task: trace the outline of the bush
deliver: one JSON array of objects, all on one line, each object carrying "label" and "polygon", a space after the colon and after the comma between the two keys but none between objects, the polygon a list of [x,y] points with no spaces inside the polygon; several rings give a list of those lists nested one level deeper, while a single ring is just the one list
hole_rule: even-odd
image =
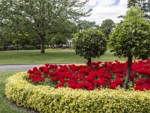
[{"label": "bush", "polygon": [[27,75],[26,73],[19,73],[17,74],[12,76],[7,80],[6,85],[5,93],[7,97],[11,100],[16,102],[17,105],[22,106],[29,108],[31,108],[41,113],[105,113],[113,113],[111,112],[118,113],[150,113],[150,93],[149,91],[143,92],[134,91],[114,90],[109,90],[107,89],[99,91],[99,90],[90,91],[80,90],[75,90],[67,88],[62,88],[56,89],[52,87],[48,86],[37,85],[37,86],[31,84],[24,79],[28,76]]},{"label": "bush", "polygon": [[75,43],[74,46],[75,44],[75,48],[76,54],[77,54],[83,57],[88,60],[87,64],[90,65],[91,61],[91,57],[92,58],[98,57],[104,54],[106,50],[106,40],[104,39],[104,35],[101,31],[93,29],[89,29],[89,30],[82,31],[75,35],[74,39]]}]

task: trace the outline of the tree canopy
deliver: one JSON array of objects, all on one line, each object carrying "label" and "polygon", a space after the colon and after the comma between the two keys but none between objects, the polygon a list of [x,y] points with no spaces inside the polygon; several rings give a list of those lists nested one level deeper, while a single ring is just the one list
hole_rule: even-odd
[{"label": "tree canopy", "polygon": [[41,49],[41,53],[45,53],[45,47],[44,49],[45,42],[45,38],[49,35],[54,34],[60,32],[70,32],[70,27],[68,23],[73,23],[83,16],[88,16],[90,10],[86,11],[84,7],[88,0],[81,1],[77,0],[28,0],[1,0],[0,3],[0,7],[1,13],[0,11],[1,19],[1,26],[4,27],[10,28],[13,33],[16,34],[16,38],[18,34],[22,34],[23,36],[32,37],[32,36],[36,37],[40,39]]},{"label": "tree canopy", "polygon": [[91,63],[91,59],[97,57],[98,57],[104,54],[106,50],[106,40],[104,39],[104,35],[100,30],[92,29],[87,29],[89,30],[84,30],[75,35],[76,40],[75,43],[75,48],[76,54],[81,56],[85,58],[86,60],[87,58],[87,65],[90,65]]},{"label": "tree canopy", "polygon": [[123,56],[128,58],[128,74],[127,78],[125,82],[125,86],[124,86],[127,90],[128,86],[128,85],[130,74],[132,59],[133,57],[138,58],[147,59],[150,55],[150,24],[147,19],[144,18],[144,14],[143,13],[137,5],[135,7],[131,7],[127,12],[125,18],[125,20],[115,28],[113,32],[110,37],[109,41],[109,45],[112,52],[117,56],[121,57]]}]

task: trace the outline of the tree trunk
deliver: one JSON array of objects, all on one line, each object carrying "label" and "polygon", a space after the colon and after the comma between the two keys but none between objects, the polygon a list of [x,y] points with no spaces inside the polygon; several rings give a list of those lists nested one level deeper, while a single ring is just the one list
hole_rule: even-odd
[{"label": "tree trunk", "polygon": [[17,49],[18,51],[19,49],[18,43],[16,47]]},{"label": "tree trunk", "polygon": [[127,90],[129,87],[130,74],[132,65],[132,55],[130,55],[132,54],[128,55],[128,61],[127,66],[128,64],[128,69],[126,77],[124,84],[124,88]]},{"label": "tree trunk", "polygon": [[91,58],[86,59],[88,60],[87,65],[88,66],[92,65],[91,64]]},{"label": "tree trunk", "polygon": [[44,35],[40,35],[41,43],[41,53],[45,53],[45,36]]}]

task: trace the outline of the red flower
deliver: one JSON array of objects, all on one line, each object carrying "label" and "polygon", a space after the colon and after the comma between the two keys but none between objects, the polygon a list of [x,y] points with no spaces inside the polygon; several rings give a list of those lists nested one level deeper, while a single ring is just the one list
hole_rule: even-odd
[{"label": "red flower", "polygon": [[53,77],[49,80],[56,81],[60,80],[57,78],[59,77]]},{"label": "red flower", "polygon": [[34,66],[33,71],[38,71],[38,69],[39,68],[35,67]]},{"label": "red flower", "polygon": [[34,76],[34,74],[30,74],[29,77],[29,79],[32,79]]},{"label": "red flower", "polygon": [[145,83],[145,79],[141,79],[136,81],[136,85],[141,85]]},{"label": "red flower", "polygon": [[49,69],[46,67],[43,68],[43,73],[45,74],[49,73]]},{"label": "red flower", "polygon": [[120,78],[114,80],[113,79],[112,84],[121,85],[123,84],[123,80]]},{"label": "red flower", "polygon": [[60,83],[64,83],[63,84],[67,82],[68,81],[64,79],[60,79]]},{"label": "red flower", "polygon": [[116,73],[117,78],[123,78],[124,76],[124,74],[117,73],[117,75]]},{"label": "red flower", "polygon": [[83,89],[84,88],[84,84],[85,83],[81,82],[77,84],[76,85],[76,89]]},{"label": "red flower", "polygon": [[100,85],[99,84],[99,80],[93,80],[93,84],[96,86]]},{"label": "red flower", "polygon": [[111,89],[116,89],[118,85],[116,84],[112,84],[108,87]]},{"label": "red flower", "polygon": [[99,86],[103,86],[103,87],[107,84],[107,80],[104,78],[100,78],[102,79],[98,80],[98,84]]},{"label": "red flower", "polygon": [[37,75],[32,78],[32,82],[36,82],[34,83],[44,81],[44,78],[38,75]]},{"label": "red flower", "polygon": [[69,83],[69,88],[75,89],[76,88],[76,84],[74,83]]},{"label": "red flower", "polygon": [[104,76],[106,79],[111,79],[112,75],[113,74],[105,73]]},{"label": "red flower", "polygon": [[46,67],[49,67],[49,64],[45,64]]},{"label": "red flower", "polygon": [[90,82],[86,82],[85,86],[87,90],[93,90],[94,89],[94,85]]},{"label": "red flower", "polygon": [[34,72],[32,70],[28,70],[28,72],[26,73],[32,74]]},{"label": "red flower", "polygon": [[57,85],[56,88],[64,87],[64,84],[61,84],[61,83]]},{"label": "red flower", "polygon": [[44,67],[45,66],[42,66],[38,68],[40,69],[38,70],[43,71]]},{"label": "red flower", "polygon": [[135,86],[134,89],[136,90],[143,91],[145,89],[141,86]]}]

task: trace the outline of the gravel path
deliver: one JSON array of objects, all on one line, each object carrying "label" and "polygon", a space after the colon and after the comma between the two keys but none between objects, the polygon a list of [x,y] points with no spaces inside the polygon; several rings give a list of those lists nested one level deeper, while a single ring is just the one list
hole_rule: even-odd
[{"label": "gravel path", "polygon": [[[21,65],[15,64],[17,65],[0,65],[0,72],[11,71],[27,71],[28,69],[32,69],[34,67],[38,67],[43,65],[45,64],[29,64]],[[83,65],[80,63],[75,63],[75,64],[80,65]],[[59,64],[62,65],[69,65],[67,64]],[[73,62],[68,64],[74,64]]]},{"label": "gravel path", "polygon": [[38,66],[42,66],[38,64],[39,65],[34,64],[36,65],[0,65],[0,72],[11,71],[27,71],[29,69],[33,69],[31,68]]}]

